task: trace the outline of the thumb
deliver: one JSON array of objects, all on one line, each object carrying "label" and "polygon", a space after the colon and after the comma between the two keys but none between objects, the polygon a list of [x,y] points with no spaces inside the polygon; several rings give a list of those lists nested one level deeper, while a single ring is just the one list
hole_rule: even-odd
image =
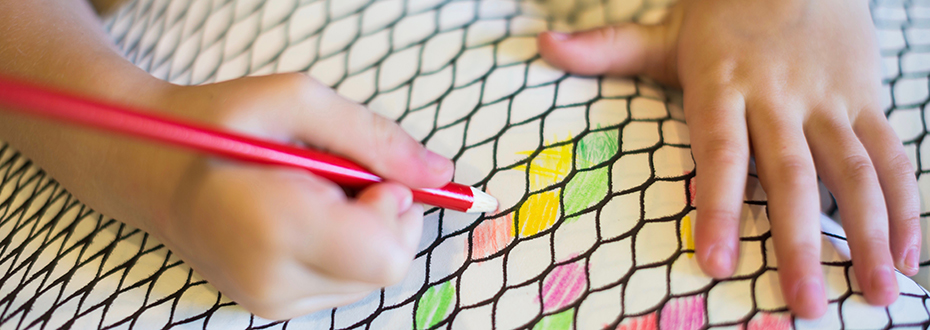
[{"label": "thumb", "polygon": [[550,31],[541,33],[537,39],[540,54],[548,63],[572,73],[584,75],[610,75],[621,76],[646,75],[665,84],[678,85],[677,73],[674,67],[675,62],[673,53],[675,37],[669,35],[667,25],[642,25],[631,23],[627,23],[615,26],[608,26],[570,34]]}]

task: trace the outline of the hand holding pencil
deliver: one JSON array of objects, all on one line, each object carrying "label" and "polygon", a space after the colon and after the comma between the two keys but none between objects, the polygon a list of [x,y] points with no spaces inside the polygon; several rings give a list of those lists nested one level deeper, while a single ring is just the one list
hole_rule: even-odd
[{"label": "hand holding pencil", "polygon": [[[0,112],[2,120],[61,126],[62,134],[92,135],[108,142],[113,156],[101,162],[101,166],[112,168],[113,177],[96,177],[97,184],[131,181],[136,189],[126,195],[149,196],[149,201],[123,195],[110,200],[83,197],[80,184],[72,192],[93,208],[148,230],[225,294],[257,314],[269,318],[285,318],[355,301],[373,290],[395,283],[403,277],[420,241],[423,208],[413,203],[416,191],[451,191],[447,187],[439,190],[452,176],[451,162],[426,150],[394,124],[341,97],[302,74],[290,74],[240,79],[212,85],[184,87],[170,86],[162,108],[175,111],[174,115],[150,114],[122,116],[119,110],[64,120],[74,123],[82,120],[96,131]],[[266,140],[285,142],[298,140],[336,154],[343,154],[379,175],[354,187],[361,189],[354,199],[346,196],[342,189],[331,181],[285,163],[274,163],[267,155],[248,160],[257,151],[277,151],[279,156],[296,156],[296,149]],[[120,201],[136,201],[160,206],[123,209]],[[204,129],[218,126],[245,134],[228,134]],[[205,125],[188,125],[171,118],[185,117]],[[38,103],[55,103],[56,92],[40,99]],[[14,89],[22,86],[0,83],[0,89]],[[344,164],[340,167],[363,171],[361,167]],[[241,135],[262,136],[265,141],[246,138]],[[119,159],[139,159],[131,165]],[[256,162],[284,166],[254,166]],[[203,152],[224,157],[203,157]],[[258,148],[243,152],[242,146]],[[176,147],[198,150],[192,153]],[[20,97],[26,90],[15,90]]]}]

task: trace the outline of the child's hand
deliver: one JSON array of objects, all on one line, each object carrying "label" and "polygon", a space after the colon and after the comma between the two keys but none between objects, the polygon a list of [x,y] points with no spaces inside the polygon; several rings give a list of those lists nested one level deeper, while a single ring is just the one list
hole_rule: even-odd
[{"label": "child's hand", "polygon": [[914,171],[900,142],[886,120],[881,109],[879,57],[866,1],[834,0],[806,1],[681,1],[662,25],[644,26],[630,24],[567,35],[545,32],[538,39],[542,57],[557,66],[578,74],[646,75],[665,83],[683,87],[686,118],[691,128],[692,152],[698,167],[696,202],[699,222],[695,227],[696,254],[705,273],[720,278],[732,274],[736,265],[739,223],[750,150],[754,150],[760,179],[767,193],[771,224],[783,294],[792,312],[803,318],[817,317],[825,313],[826,302],[820,257],[818,174],[835,195],[849,240],[856,277],[868,302],[888,306],[898,295],[894,266],[906,274],[915,274],[920,243],[919,202]]},{"label": "child's hand", "polygon": [[141,87],[121,96],[140,107],[164,111],[173,116],[284,143],[299,142],[346,157],[395,183],[374,184],[351,198],[337,185],[303,170],[249,164],[213,158],[178,148],[0,112],[0,131],[10,143],[39,164],[83,202],[102,213],[142,229],[156,237],[220,291],[250,311],[267,319],[285,319],[353,302],[378,289],[402,280],[416,252],[422,228],[423,208],[413,203],[409,188],[440,187],[452,179],[452,162],[425,149],[393,123],[344,98],[303,74],[285,74],[245,78],[202,86],[176,86],[155,80],[143,72]]},{"label": "child's hand", "polygon": [[229,162],[166,146],[11,114],[0,111],[0,138],[34,161],[83,202],[102,213],[152,233],[226,295],[249,310],[265,318],[284,319],[351,302],[379,288],[401,280],[417,249],[422,223],[422,207],[412,204],[409,188],[440,187],[452,179],[452,162],[428,151],[393,123],[335,94],[332,90],[299,73],[240,79],[206,86],[178,87],[157,79],[120,57],[88,3],[82,0],[30,1],[0,1],[0,49],[0,73],[110,102],[169,112],[177,116],[281,142],[301,142],[351,159],[385,178],[397,182],[373,185],[349,199],[340,187],[302,170]]},{"label": "child's hand", "polygon": [[348,198],[341,188],[306,171],[238,163],[198,156],[175,150],[166,150],[160,164],[138,169],[140,176],[153,174],[153,168],[171,174],[142,185],[166,192],[161,217],[145,226],[213,285],[250,311],[265,318],[282,319],[353,302],[372,291],[401,281],[416,251],[421,233],[423,208],[413,203],[409,187],[439,187],[452,179],[451,161],[426,150],[391,121],[373,114],[362,106],[344,99],[301,73],[270,76],[246,78],[210,85],[174,88],[168,94],[164,108],[177,114],[255,136],[260,136],[284,142],[299,141],[349,158],[396,183],[377,184],[362,191],[354,198]]}]

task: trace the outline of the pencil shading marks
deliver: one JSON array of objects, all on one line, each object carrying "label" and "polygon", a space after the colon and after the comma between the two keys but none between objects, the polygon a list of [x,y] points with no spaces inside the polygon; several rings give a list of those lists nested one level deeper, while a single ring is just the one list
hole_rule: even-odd
[{"label": "pencil shading marks", "polygon": [[561,194],[561,189],[557,189],[537,193],[529,196],[521,206],[518,212],[518,226],[520,237],[529,237],[552,227],[560,217],[560,209],[559,202]]},{"label": "pencil shading marks", "polygon": [[[561,144],[541,150],[529,163],[529,185],[531,191],[538,191],[554,185],[563,181],[569,174],[572,169],[572,144]],[[528,165],[520,165],[514,168],[515,170],[526,171]],[[535,151],[526,151],[519,153],[528,156],[532,155]]]},{"label": "pencil shading marks", "polygon": [[472,251],[471,259],[482,259],[495,254],[499,252],[514,240],[515,236],[513,218],[513,213],[509,213],[492,219],[483,220],[472,232]]},{"label": "pencil shading marks", "polygon": [[703,296],[690,296],[672,299],[664,305],[661,311],[660,326],[661,329],[695,330],[702,329],[705,325],[706,321],[704,313],[705,307]]},{"label": "pencil shading marks", "polygon": [[546,276],[543,282],[542,293],[542,299],[544,312],[550,312],[558,310],[572,304],[580,298],[587,286],[586,261],[583,259],[578,261],[557,266]]},{"label": "pencil shading marks", "polygon": [[577,149],[576,165],[579,170],[584,170],[601,164],[611,159],[619,150],[619,130],[603,131],[593,132],[584,136],[579,142]]},{"label": "pencil shading marks", "polygon": [[[683,249],[693,251],[695,250],[695,244],[693,234],[693,227],[692,220],[690,215],[685,215],[682,219],[680,223],[680,229],[681,244]],[[694,254],[692,253],[687,253],[688,258],[693,258]]]},{"label": "pencil shading marks", "polygon": [[760,312],[748,323],[748,330],[787,330],[792,329],[791,319],[789,315],[785,314],[773,314],[764,312]]},{"label": "pencil shading marks", "polygon": [[427,329],[431,328],[448,317],[455,304],[456,293],[453,281],[447,281],[435,285],[428,288],[419,299],[417,305],[415,313],[415,325],[416,329]]},{"label": "pencil shading marks", "polygon": [[533,326],[533,330],[569,330],[573,329],[574,314],[576,310],[570,309],[554,314],[545,316]]},{"label": "pencil shading marks", "polygon": [[574,177],[566,184],[564,195],[565,201],[565,214],[571,216],[601,201],[607,196],[609,189],[609,180],[608,167],[602,167],[596,169],[576,172]]},{"label": "pencil shading marks", "polygon": [[627,318],[623,321],[617,326],[616,330],[658,330],[656,313],[654,312],[642,316]]}]

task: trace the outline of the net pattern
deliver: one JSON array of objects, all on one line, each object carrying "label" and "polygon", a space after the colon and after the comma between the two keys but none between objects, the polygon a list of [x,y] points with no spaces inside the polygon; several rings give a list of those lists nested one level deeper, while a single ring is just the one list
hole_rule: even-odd
[{"label": "net pattern", "polygon": [[[354,304],[279,323],[252,316],[209,285],[158,241],[143,232],[88,209],[26,158],[3,143],[0,153],[0,327],[20,329],[87,328],[190,328],[433,329],[494,328],[574,329],[607,328],[626,329],[743,327],[747,329],[928,327],[928,295],[917,283],[899,275],[902,294],[890,308],[868,308],[854,280],[850,262],[833,251],[825,251],[822,263],[828,281],[829,315],[817,324],[791,318],[778,294],[777,269],[765,215],[765,197],[755,176],[750,173],[741,240],[742,260],[734,277],[717,281],[703,276],[693,260],[694,170],[679,94],[645,80],[571,76],[547,66],[537,55],[533,35],[548,28],[571,30],[630,20],[648,22],[659,19],[668,3],[657,1],[576,0],[543,4],[529,1],[353,0],[136,0],[125,5],[104,23],[127,58],[155,76],[178,84],[199,84],[277,72],[304,71],[352,99],[395,121],[433,150],[457,161],[455,181],[484,189],[502,199],[503,211],[495,215],[472,215],[428,209],[420,249],[407,278]],[[930,2],[873,2],[872,6],[885,66],[886,113],[912,157],[923,193],[929,188],[923,149],[930,57]],[[840,235],[824,234],[824,242],[843,241]]]}]

